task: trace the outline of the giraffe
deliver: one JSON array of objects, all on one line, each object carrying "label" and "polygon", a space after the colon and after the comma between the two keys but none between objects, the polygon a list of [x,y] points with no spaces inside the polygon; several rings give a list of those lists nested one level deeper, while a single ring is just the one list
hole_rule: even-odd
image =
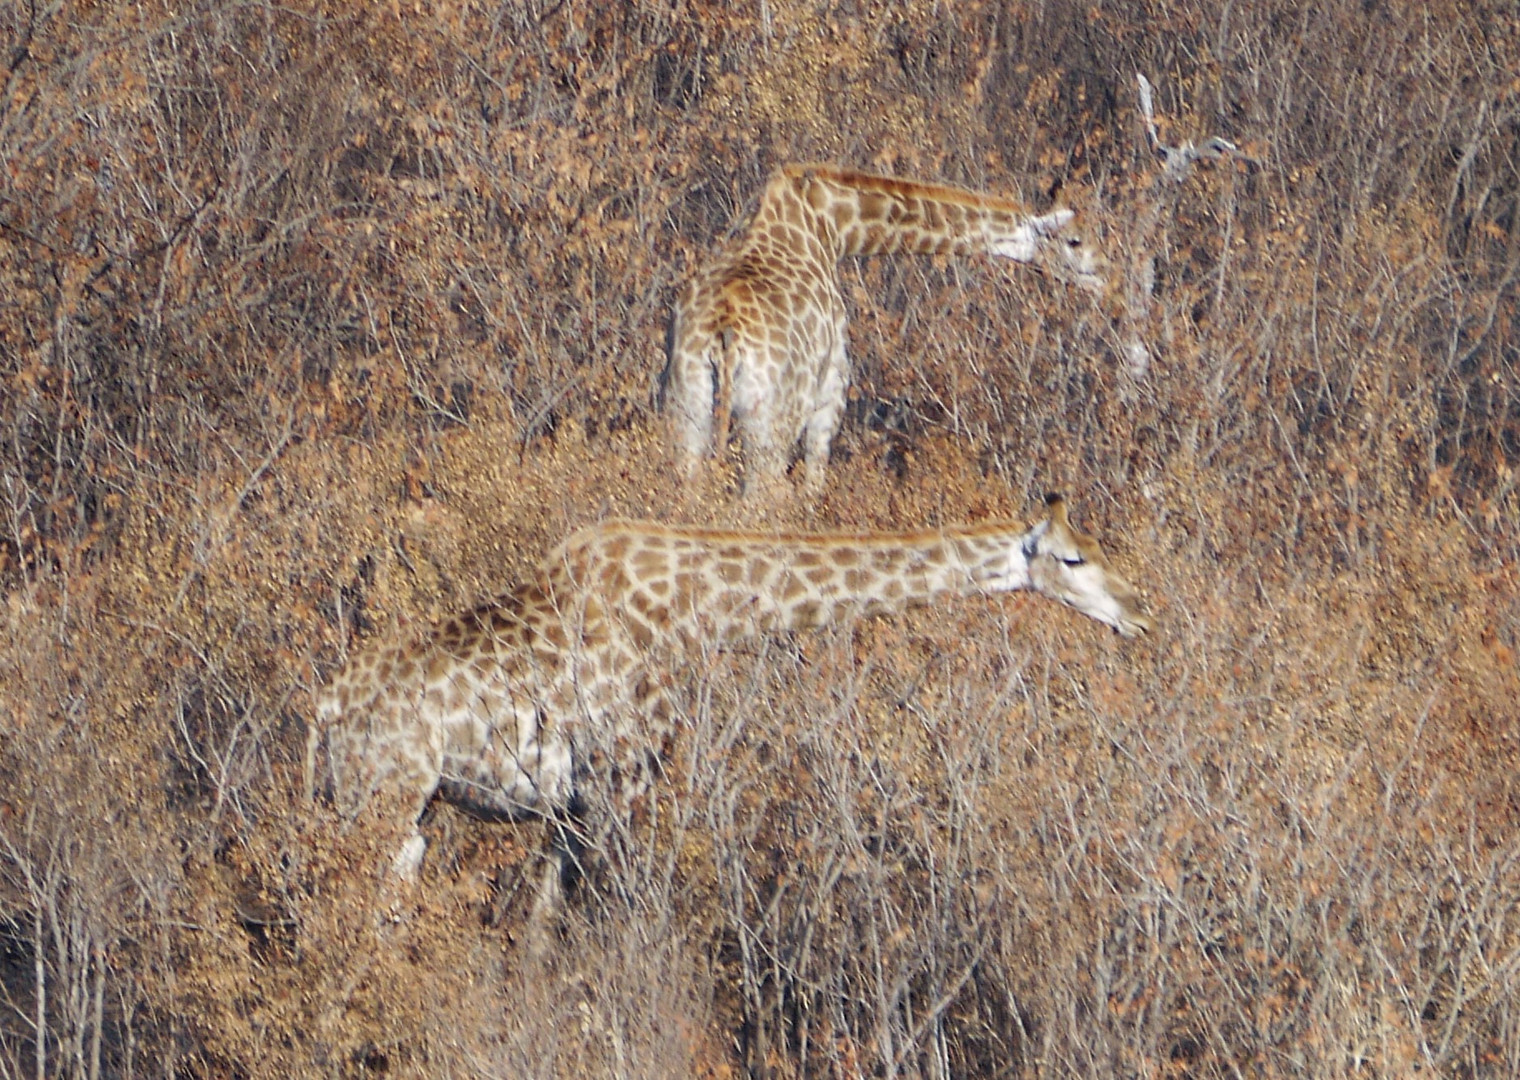
[{"label": "giraffe", "polygon": [[[394,874],[414,880],[426,850],[418,819],[436,795],[480,816],[502,819],[561,815],[570,808],[589,747],[608,752],[624,804],[647,787],[648,766],[674,734],[677,716],[656,662],[658,653],[722,647],[765,632],[812,629],[847,618],[888,613],[945,595],[1032,590],[1064,603],[1132,638],[1151,628],[1132,587],[1108,567],[1098,543],[1072,526],[1064,499],[1049,495],[1045,516],[1029,530],[1011,522],[896,533],[756,533],[612,520],[574,532],[511,592],[424,632],[374,643],[358,651],[320,694],[307,746],[306,781],[310,797],[318,745],[324,735],[337,809],[350,820],[373,803],[395,831]],[[547,873],[541,900],[558,885]]]},{"label": "giraffe", "polygon": [[1101,293],[1104,261],[1070,226],[1074,212],[1066,208],[1035,216],[1013,201],[956,188],[857,172],[829,165],[793,165],[772,172],[748,227],[704,265],[679,293],[674,316],[664,390],[672,405],[677,438],[691,470],[701,458],[726,447],[731,419],[737,419],[747,461],[758,479],[770,483],[784,473],[794,444],[802,439],[806,487],[815,493],[821,486],[831,442],[840,425],[850,373],[846,349],[846,310],[836,268],[843,256],[901,252],[924,254],[980,252],[1039,266],[1059,278]]}]

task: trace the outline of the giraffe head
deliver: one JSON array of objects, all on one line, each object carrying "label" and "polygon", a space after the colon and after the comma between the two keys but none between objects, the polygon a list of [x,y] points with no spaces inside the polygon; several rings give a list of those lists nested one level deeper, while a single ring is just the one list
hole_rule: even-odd
[{"label": "giraffe head", "polygon": [[1077,530],[1070,522],[1064,498],[1056,493],[1046,496],[1048,512],[1046,518],[1025,534],[1021,553],[1026,563],[1030,587],[1114,628],[1124,637],[1133,637],[1149,632],[1152,623],[1142,610],[1134,588],[1108,566],[1100,546],[1094,538]]},{"label": "giraffe head", "polygon": [[1064,208],[1040,216],[1027,218],[1011,233],[992,242],[988,247],[991,254],[1038,266],[1060,280],[1096,293],[1102,293],[1106,286],[1106,259],[1074,225],[1075,211]]}]

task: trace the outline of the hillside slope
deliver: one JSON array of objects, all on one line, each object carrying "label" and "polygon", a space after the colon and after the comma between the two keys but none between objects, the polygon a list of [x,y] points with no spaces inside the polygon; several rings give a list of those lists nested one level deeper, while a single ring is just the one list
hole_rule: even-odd
[{"label": "hillside slope", "polygon": [[[1520,569],[1520,309],[1520,25],[1513,5],[1285,4],[772,3],[653,2],[114,5],[0,7],[0,985],[0,1076],[1393,1076],[1511,1077],[1520,1071]],[[573,527],[612,515],[753,526],[901,528],[1029,515],[1056,489],[1149,602],[1157,633],[1130,643],[1049,602],[990,597],[672,663],[688,722],[657,791],[599,835],[551,951],[529,949],[522,929],[547,830],[433,812],[421,890],[396,892],[376,878],[377,838],[302,797],[301,761],[314,692],[357,643],[500,593]],[[855,387],[822,499],[740,500],[736,454],[681,483],[657,391],[675,289],[742,217],[772,166],[826,160],[1076,207],[1115,267],[1112,292],[1099,300],[990,259],[847,261]],[[1153,81],[1166,140],[1226,136],[1243,154],[1164,181],[1144,143],[1134,73]],[[1153,357],[1143,379],[1129,374],[1125,347],[1137,335]]]}]

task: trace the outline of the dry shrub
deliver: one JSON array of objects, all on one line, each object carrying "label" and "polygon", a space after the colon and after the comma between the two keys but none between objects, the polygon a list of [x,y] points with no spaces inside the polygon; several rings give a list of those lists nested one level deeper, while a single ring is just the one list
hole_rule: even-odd
[{"label": "dry shrub", "polygon": [[[1508,1076],[1520,1071],[1516,700],[1518,696],[1516,272],[1520,264],[1520,25],[1506,6],[1145,4],[1141,9],[912,3],[863,14],[851,6],[529,3],[101,5],[81,2],[0,7],[0,913],[0,1075],[823,1075]],[[1151,598],[1159,634],[1123,644],[1069,613],[1012,597],[671,661],[688,719],[659,787],[624,816],[587,791],[585,870],[545,952],[523,928],[547,834],[434,812],[421,891],[379,880],[376,837],[299,798],[299,764],[312,692],[360,637],[497,592],[571,527],[606,515],[888,528],[1021,514],[1044,488],[1059,488]],[[820,504],[738,505],[722,469],[676,484],[655,399],[672,294],[780,161],[823,157],[1079,206],[1124,276],[1152,266],[1155,288],[1141,311],[979,260],[876,260],[844,267],[857,385]],[[1154,81],[1167,140],[1226,135],[1245,153],[1171,185],[1143,150],[1134,72]],[[1137,331],[1153,352],[1146,379],[1125,374],[1123,349]]]}]

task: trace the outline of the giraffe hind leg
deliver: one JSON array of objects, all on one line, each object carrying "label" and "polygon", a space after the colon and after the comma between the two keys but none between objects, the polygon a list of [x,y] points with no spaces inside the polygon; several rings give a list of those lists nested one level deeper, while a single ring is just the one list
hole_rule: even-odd
[{"label": "giraffe hind leg", "polygon": [[734,405],[733,401],[736,358],[732,331],[726,329],[720,334],[715,365],[711,365],[709,369],[715,373],[715,391],[713,397],[713,454],[721,458],[726,452],[730,436]]},{"label": "giraffe hind leg", "polygon": [[426,838],[414,828],[413,832],[402,844],[392,863],[392,873],[403,880],[414,881],[419,876],[420,866],[426,851]]},{"label": "giraffe hind leg", "polygon": [[534,952],[541,952],[551,944],[556,922],[565,909],[567,890],[584,874],[582,858],[587,844],[573,809],[566,815],[549,815],[550,843],[533,898],[527,922],[530,945]]},{"label": "giraffe hind leg", "polygon": [[737,418],[744,451],[745,472],[744,489],[746,495],[774,487],[785,477],[797,427],[786,421],[790,413],[787,400],[778,401],[776,393],[766,393],[749,373],[741,371],[735,393],[737,399]]},{"label": "giraffe hind leg", "polygon": [[681,349],[671,358],[670,367],[672,373],[670,405],[677,433],[677,441],[684,451],[688,469],[694,469],[699,460],[713,452],[713,431],[716,408],[715,372],[709,347]]},{"label": "giraffe hind leg", "polygon": [[848,378],[847,360],[841,347],[836,347],[821,378],[803,429],[803,443],[806,487],[814,493],[822,489],[829,460],[832,440],[839,428],[845,407]]},{"label": "giraffe hind leg", "polygon": [[442,779],[442,736],[440,730],[429,730],[424,746],[410,748],[410,754],[402,754],[388,783],[393,795],[380,801],[398,806],[397,818],[405,822],[403,837],[391,862],[391,872],[403,881],[417,881],[428,842],[419,829],[420,819],[440,787]]}]

